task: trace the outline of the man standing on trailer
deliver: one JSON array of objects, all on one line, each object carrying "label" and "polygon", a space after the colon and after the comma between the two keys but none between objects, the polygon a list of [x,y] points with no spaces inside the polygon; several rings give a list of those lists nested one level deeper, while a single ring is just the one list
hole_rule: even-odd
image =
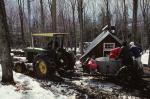
[{"label": "man standing on trailer", "polygon": [[115,59],[121,59],[122,61],[122,65],[125,66],[132,66],[133,65],[133,61],[132,57],[129,46],[128,45],[126,41],[125,40],[122,44],[122,46],[119,54],[117,58]]},{"label": "man standing on trailer", "polygon": [[141,57],[142,49],[134,44],[134,42],[130,42],[130,51],[132,55],[133,59],[135,59],[138,63],[138,64],[140,67],[142,63],[141,62]]}]

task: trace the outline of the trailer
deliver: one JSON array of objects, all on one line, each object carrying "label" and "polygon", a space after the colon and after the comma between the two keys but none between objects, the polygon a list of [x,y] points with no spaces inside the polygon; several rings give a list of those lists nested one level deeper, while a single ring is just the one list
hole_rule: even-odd
[{"label": "trailer", "polygon": [[[140,80],[144,73],[143,70],[142,62],[140,65],[136,60],[133,60],[133,65],[129,66],[123,66],[122,63],[121,58],[120,60],[116,60],[116,58],[118,55],[120,51],[120,48],[118,47],[113,49],[110,52],[108,57],[99,57],[94,59],[94,57],[92,60],[92,57],[88,57],[85,61],[82,61],[83,72],[84,71],[88,73],[94,72],[93,71],[93,70],[98,72],[101,76],[109,77],[110,78],[114,78],[119,82],[123,83],[128,82]],[[93,68],[93,66],[95,67],[97,68]]]}]

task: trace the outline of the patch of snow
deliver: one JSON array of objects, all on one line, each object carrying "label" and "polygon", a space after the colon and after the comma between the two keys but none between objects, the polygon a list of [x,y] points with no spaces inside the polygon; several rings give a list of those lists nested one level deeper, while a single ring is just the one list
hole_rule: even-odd
[{"label": "patch of snow", "polygon": [[40,98],[46,99],[50,98],[55,99],[55,98],[52,92],[46,90],[41,87],[40,86],[39,82],[38,84],[37,81],[31,78],[21,74],[18,74],[14,76],[15,81],[19,81],[22,85],[28,85],[26,87],[30,88],[32,89],[28,90],[24,93],[27,93],[23,95],[23,98],[28,99],[42,99]]},{"label": "patch of snow", "polygon": [[125,95],[121,95],[117,98],[122,99],[141,99],[138,97]]},{"label": "patch of snow", "polygon": [[81,62],[80,61],[76,61],[75,64],[76,65],[81,65]]},{"label": "patch of snow", "polygon": [[89,82],[88,84],[92,86],[96,86],[102,90],[109,92],[111,92],[115,89],[120,89],[123,88],[113,83],[110,83],[106,82],[108,83],[104,82],[106,83],[98,82]]},{"label": "patch of snow", "polygon": [[[22,96],[21,93],[16,92],[15,90],[16,88],[14,86],[10,85],[2,85],[0,82],[0,99],[21,99]],[[1,65],[0,63],[0,81],[2,77],[2,72]]]},{"label": "patch of snow", "polygon": [[80,50],[80,48],[76,48],[76,52],[78,53],[82,52]]},{"label": "patch of snow", "polygon": [[11,49],[11,51],[17,51],[24,52],[22,49]]},{"label": "patch of snow", "polygon": [[0,98],[3,99],[21,99],[22,95],[22,94],[16,91],[15,92],[15,87],[11,85],[7,86],[8,85],[1,85],[0,83]]},{"label": "patch of snow", "polygon": [[149,50],[148,50],[141,56],[141,60],[142,64],[144,64],[148,65],[149,54]]},{"label": "patch of snow", "polygon": [[0,81],[2,79],[2,75],[1,64],[0,65]]},{"label": "patch of snow", "polygon": [[26,61],[27,60],[26,57],[22,57],[18,56],[20,57],[15,56],[12,58],[17,59],[21,61]]},{"label": "patch of snow", "polygon": [[14,53],[10,53],[11,56],[14,56]]},{"label": "patch of snow", "polygon": [[[67,99],[67,96],[59,95],[57,95],[57,96],[53,94],[50,90],[47,90],[41,87],[39,83],[34,79],[25,75],[18,73],[13,72],[14,80],[18,83],[14,86],[10,85],[2,85],[0,82],[0,99]],[[2,73],[1,64],[0,66],[0,79],[1,81]],[[19,88],[21,89],[18,89]]]}]

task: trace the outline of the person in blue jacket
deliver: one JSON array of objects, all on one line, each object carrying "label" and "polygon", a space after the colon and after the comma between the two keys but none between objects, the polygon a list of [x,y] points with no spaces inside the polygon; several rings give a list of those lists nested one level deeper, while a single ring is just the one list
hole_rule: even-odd
[{"label": "person in blue jacket", "polygon": [[130,42],[130,51],[133,58],[134,59],[137,61],[139,66],[141,66],[141,58],[142,48],[139,47],[134,44],[134,42]]}]

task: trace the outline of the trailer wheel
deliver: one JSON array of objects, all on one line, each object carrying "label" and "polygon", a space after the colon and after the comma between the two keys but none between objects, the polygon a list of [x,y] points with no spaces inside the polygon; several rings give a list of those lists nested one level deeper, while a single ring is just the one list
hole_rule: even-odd
[{"label": "trailer wheel", "polygon": [[33,69],[34,68],[35,75],[36,77],[41,79],[45,79],[49,77],[53,74],[54,74],[56,65],[55,66],[55,62],[51,59],[39,57],[37,58],[36,59],[33,64],[34,65]]},{"label": "trailer wheel", "polygon": [[117,78],[119,82],[121,85],[125,85],[129,84],[132,80],[132,75],[130,71],[128,70],[126,66],[123,67],[119,70],[117,74]]},{"label": "trailer wheel", "polygon": [[22,62],[23,63],[18,62],[20,63],[15,63],[14,70],[17,72],[22,73],[26,71],[26,67],[24,63]]}]

